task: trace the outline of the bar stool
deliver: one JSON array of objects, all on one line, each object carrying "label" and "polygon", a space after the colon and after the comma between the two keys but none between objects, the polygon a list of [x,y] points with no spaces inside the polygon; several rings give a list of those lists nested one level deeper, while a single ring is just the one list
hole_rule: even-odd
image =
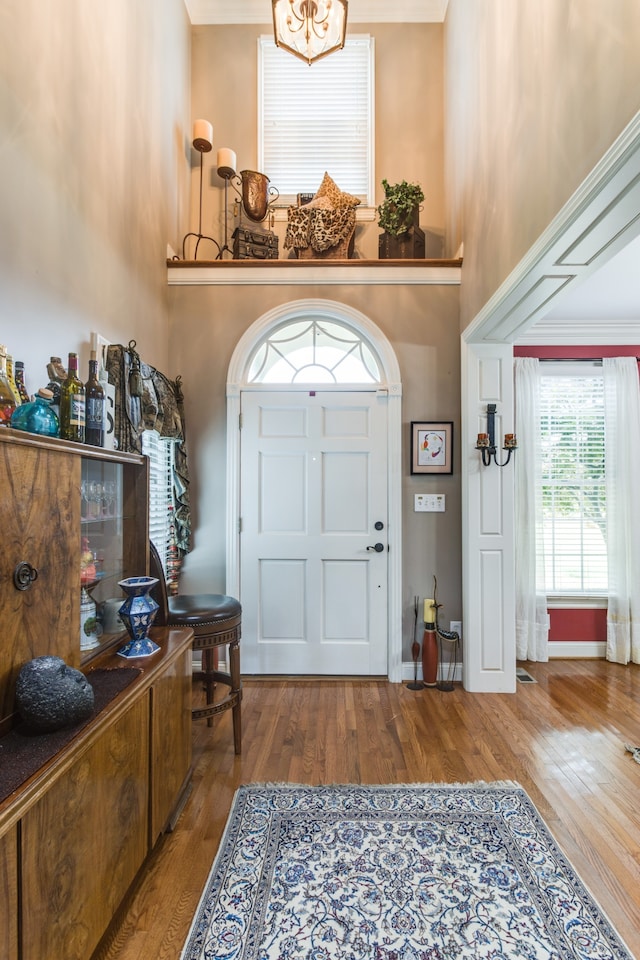
[{"label": "bar stool", "polygon": [[[162,564],[156,546],[150,541],[150,575],[160,581],[152,593],[159,605],[155,620],[157,625],[189,627],[194,631],[193,649],[202,651],[202,670],[194,673],[194,678],[203,680],[206,693],[206,707],[192,708],[192,720],[206,718],[210,727],[214,716],[231,708],[233,716],[234,749],[236,754],[241,754],[241,709],[242,691],[239,646],[242,609],[239,601],[229,596],[214,594],[179,594],[171,597],[168,593]],[[218,669],[218,646],[229,645],[229,674]],[[214,703],[214,691],[216,682],[229,686],[229,692],[221,699]]]}]

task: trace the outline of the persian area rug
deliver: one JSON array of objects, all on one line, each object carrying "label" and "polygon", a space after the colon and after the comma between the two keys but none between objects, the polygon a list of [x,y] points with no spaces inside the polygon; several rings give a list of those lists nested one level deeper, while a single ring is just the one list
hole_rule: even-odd
[{"label": "persian area rug", "polygon": [[349,786],[247,785],[237,791],[222,841],[182,955],[183,960],[489,960],[574,960],[634,960],[555,843],[525,791],[515,783]]}]

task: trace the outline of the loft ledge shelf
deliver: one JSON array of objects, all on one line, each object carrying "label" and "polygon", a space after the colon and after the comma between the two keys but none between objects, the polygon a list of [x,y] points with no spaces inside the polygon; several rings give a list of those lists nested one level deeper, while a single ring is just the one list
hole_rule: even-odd
[{"label": "loft ledge shelf", "polygon": [[462,259],[376,260],[279,259],[255,261],[243,260],[167,260],[168,285],[337,285],[460,285]]}]

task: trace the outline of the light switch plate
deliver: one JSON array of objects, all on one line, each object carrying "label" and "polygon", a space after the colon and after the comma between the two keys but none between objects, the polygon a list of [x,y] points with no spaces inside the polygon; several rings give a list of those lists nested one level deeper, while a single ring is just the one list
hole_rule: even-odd
[{"label": "light switch plate", "polygon": [[445,494],[416,494],[414,497],[414,512],[445,512]]}]

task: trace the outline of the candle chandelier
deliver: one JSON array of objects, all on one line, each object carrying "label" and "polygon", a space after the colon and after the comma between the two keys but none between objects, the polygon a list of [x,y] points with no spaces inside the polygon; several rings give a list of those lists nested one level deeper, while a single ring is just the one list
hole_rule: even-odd
[{"label": "candle chandelier", "polygon": [[272,8],[275,43],[309,64],[343,47],[345,42],[347,20],[348,0],[272,0]]}]

